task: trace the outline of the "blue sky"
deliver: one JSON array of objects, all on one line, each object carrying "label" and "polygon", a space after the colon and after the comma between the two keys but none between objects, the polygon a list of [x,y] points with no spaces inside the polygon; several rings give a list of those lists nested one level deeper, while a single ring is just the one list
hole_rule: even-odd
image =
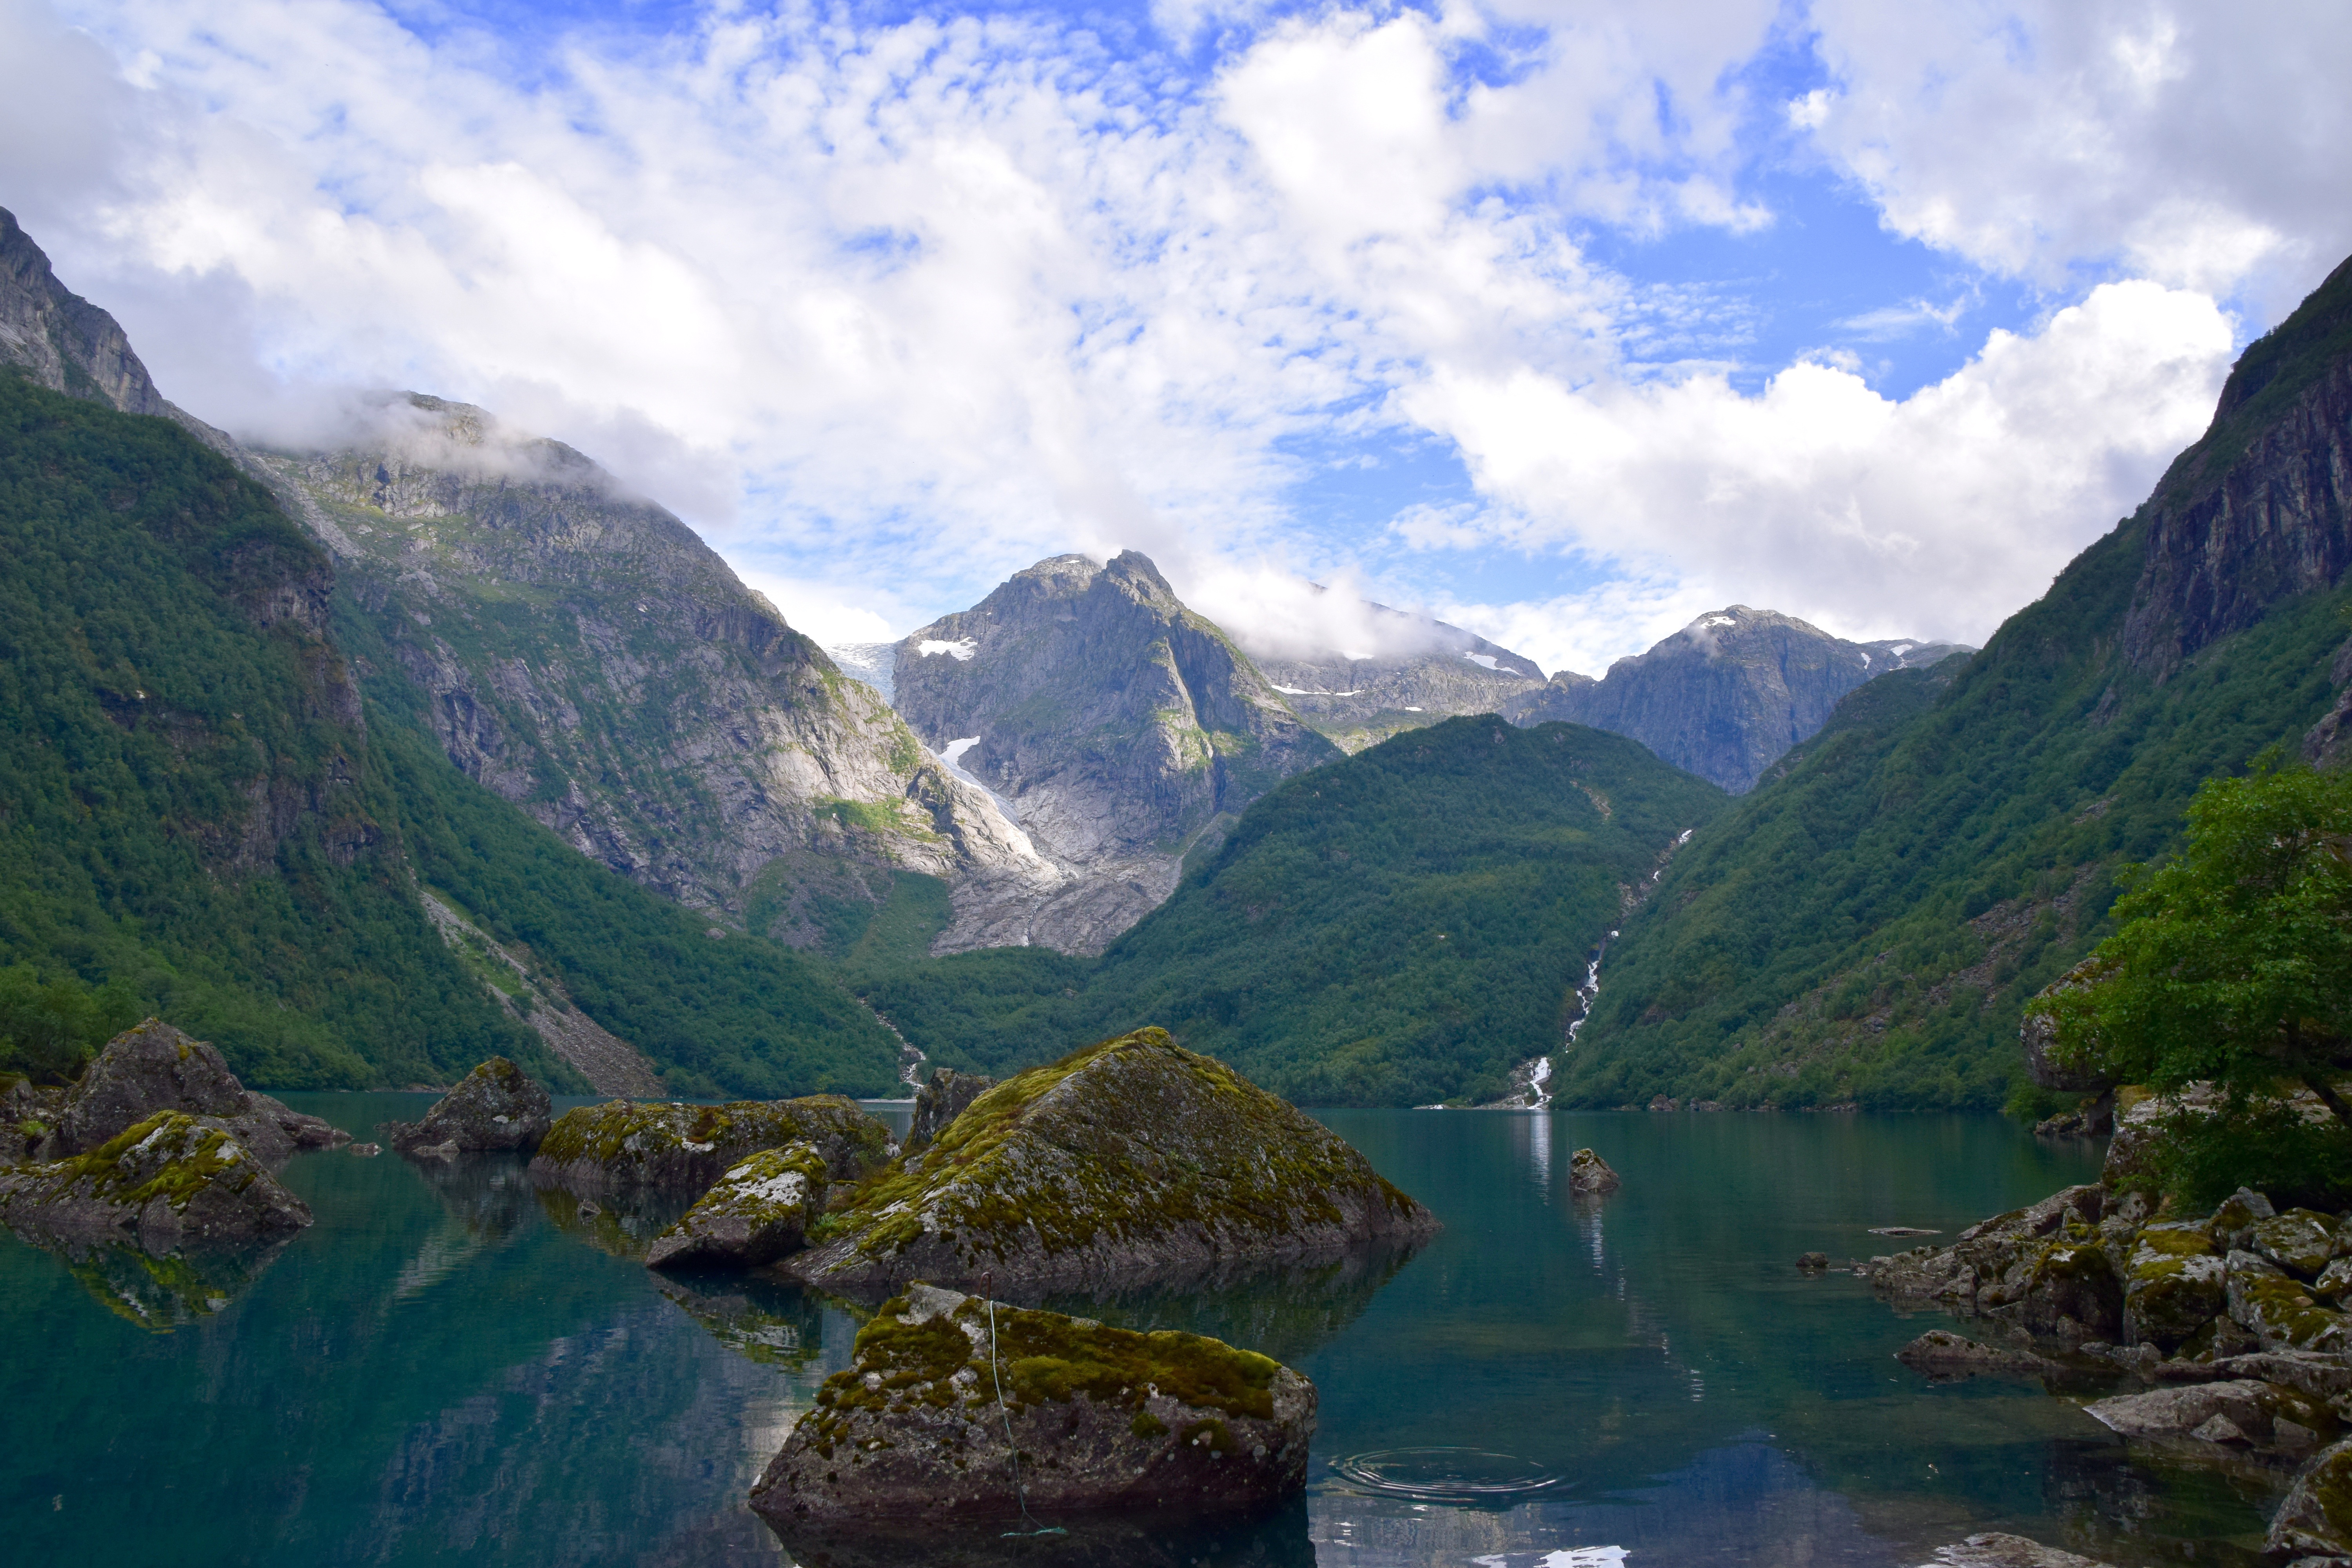
[{"label": "blue sky", "polygon": [[2352,248],[2344,100],[2327,68],[2352,53],[2343,6],[1976,0],[1897,9],[1854,0],[1452,0],[1432,5],[555,4],[498,0],[0,0],[0,192],[73,284],[121,316],[171,396],[236,431],[288,443],[346,437],[356,389],[402,384],[468,400],[579,447],[688,519],[798,623],[834,641],[902,634],[1046,553],[1146,549],[1193,602],[1266,646],[1358,647],[1370,632],[1320,580],[1455,619],[1553,668],[1596,669],[1722,603],[1779,607],[1847,635],[1982,637],[2137,500],[2206,417],[2230,358]]}]

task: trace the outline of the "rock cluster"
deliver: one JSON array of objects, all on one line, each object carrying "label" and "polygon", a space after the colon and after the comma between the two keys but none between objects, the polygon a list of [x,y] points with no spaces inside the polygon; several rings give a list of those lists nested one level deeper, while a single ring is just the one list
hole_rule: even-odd
[{"label": "rock cluster", "polygon": [[887,1128],[845,1096],[822,1095],[782,1101],[737,1101],[710,1107],[615,1100],[572,1110],[557,1120],[541,1142],[529,1170],[533,1182],[590,1195],[640,1188],[691,1199],[704,1193],[725,1173],[754,1152],[804,1142],[817,1151],[834,1180],[853,1180],[883,1164],[891,1150]]},{"label": "rock cluster", "polygon": [[801,1248],[808,1226],[824,1214],[831,1178],[825,1160],[813,1144],[798,1141],[782,1148],[758,1152],[729,1169],[675,1225],[656,1238],[644,1259],[650,1268],[677,1268],[696,1265],[748,1268],[767,1264]]},{"label": "rock cluster", "polygon": [[1204,1337],[1169,1331],[1140,1333],[919,1285],[887,1303],[856,1338],[854,1364],[828,1380],[751,1493],[751,1506],[788,1541],[833,1530],[874,1531],[878,1521],[1013,1523],[1024,1508],[1042,1518],[1105,1513],[1186,1520],[1264,1513],[1303,1489],[1318,1402],[1309,1380],[1269,1359]]},{"label": "rock cluster", "polygon": [[152,1017],[111,1040],[72,1085],[59,1090],[18,1084],[8,1094],[5,1131],[15,1146],[0,1150],[0,1159],[52,1161],[93,1151],[132,1125],[165,1110],[217,1121],[236,1130],[244,1147],[272,1170],[299,1150],[335,1147],[349,1142],[349,1135],[317,1118],[294,1111],[270,1096],[245,1089],[215,1047]]},{"label": "rock cluster", "polygon": [[533,1152],[552,1126],[549,1093],[507,1058],[495,1057],[478,1065],[416,1123],[387,1122],[381,1127],[388,1142],[399,1152]]},{"label": "rock cluster", "polygon": [[59,1161],[20,1167],[0,1173],[0,1222],[50,1243],[125,1242],[163,1254],[185,1245],[216,1247],[265,1242],[296,1232],[312,1222],[309,1206],[283,1187],[237,1130],[216,1119],[165,1110],[131,1126],[93,1150]]},{"label": "rock cluster", "polygon": [[1181,1049],[1160,1028],[1147,1028],[1079,1051],[990,1089],[923,1151],[867,1188],[854,1205],[827,1216],[817,1244],[784,1265],[798,1279],[834,1290],[878,1298],[918,1279],[976,1284],[984,1278],[1022,1292],[1137,1285],[1232,1265],[1338,1256],[1365,1243],[1418,1241],[1439,1228],[1434,1215],[1376,1173],[1361,1155],[1326,1127],[1213,1059]]}]

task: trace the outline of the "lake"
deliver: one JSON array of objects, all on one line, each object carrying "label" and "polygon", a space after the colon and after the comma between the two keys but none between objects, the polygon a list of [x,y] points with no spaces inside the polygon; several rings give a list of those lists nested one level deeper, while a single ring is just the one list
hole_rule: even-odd
[{"label": "lake", "polygon": [[[2042,1142],[1990,1117],[1331,1111],[1323,1117],[1448,1227],[1417,1257],[1318,1270],[1196,1296],[1087,1303],[1108,1321],[1212,1331],[1299,1367],[1321,1391],[1317,1455],[1305,1506],[1234,1538],[1185,1549],[1202,1568],[1278,1563],[1331,1568],[1585,1568],[1589,1564],[1912,1565],[1973,1531],[2006,1529],[2122,1564],[2249,1563],[2283,1477],[2177,1467],[2134,1451],[2040,1384],[1985,1380],[1934,1386],[1891,1355],[1940,1316],[1900,1317],[1849,1273],[1800,1274],[1800,1252],[1845,1258],[1898,1248],[1871,1226],[1960,1227],[2096,1173],[2097,1145]],[[257,1269],[153,1263],[124,1252],[73,1264],[10,1238],[0,1241],[8,1458],[0,1482],[11,1559],[21,1563],[778,1564],[788,1561],[743,1497],[825,1376],[845,1366],[857,1320],[844,1307],[767,1283],[672,1282],[633,1262],[618,1214],[582,1220],[572,1199],[541,1201],[509,1160],[433,1166],[332,1153],[297,1156],[284,1174],[319,1222]],[[1552,1484],[1475,1508],[1371,1490],[1332,1467],[1391,1450],[1483,1449]],[[422,1095],[287,1095],[364,1139],[383,1119],[417,1115]],[[1563,1184],[1571,1151],[1595,1147],[1625,1178],[1609,1200],[1572,1202]],[[1359,1476],[1413,1474],[1412,1457],[1356,1466]]]}]

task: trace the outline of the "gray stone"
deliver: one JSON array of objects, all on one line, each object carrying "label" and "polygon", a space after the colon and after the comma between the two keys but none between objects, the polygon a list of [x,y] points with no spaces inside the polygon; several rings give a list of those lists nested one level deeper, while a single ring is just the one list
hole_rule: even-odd
[{"label": "gray stone", "polygon": [[[1265,1514],[1303,1491],[1318,1400],[1311,1382],[1269,1359],[1202,1337],[1169,1331],[1143,1334],[919,1285],[886,1304],[856,1339],[855,1363],[828,1380],[751,1493],[751,1505],[791,1542],[800,1532],[866,1531],[892,1519],[920,1519],[926,1526],[1015,1520],[1021,1502],[1045,1518],[1102,1514],[1182,1519]],[[1021,1494],[1015,1494],[1013,1454],[1018,1453]]]},{"label": "gray stone", "polygon": [[2231,1251],[2227,1258],[2228,1316],[2252,1332],[2264,1351],[2352,1352],[2352,1317],[2319,1305],[2307,1288],[2267,1259],[2247,1251]]},{"label": "gray stone", "polygon": [[2249,1230],[2248,1247],[2301,1279],[2314,1279],[2328,1264],[2335,1250],[2335,1217],[2298,1207],[2255,1223]]},{"label": "gray stone", "polygon": [[2322,1450],[2298,1474],[2287,1496],[2273,1517],[2264,1548],[2280,1557],[2289,1552],[2352,1555],[2352,1440],[2337,1442]]},{"label": "gray stone", "polygon": [[644,1189],[687,1200],[698,1196],[731,1167],[753,1152],[806,1141],[819,1151],[834,1180],[855,1180],[885,1163],[889,1142],[887,1128],[842,1095],[822,1095],[776,1102],[736,1101],[712,1107],[612,1100],[567,1110],[549,1130],[530,1166],[530,1179],[540,1186],[562,1186],[584,1196]]},{"label": "gray stone", "polygon": [[932,1142],[969,1105],[998,1082],[994,1079],[943,1068],[935,1069],[929,1082],[918,1091],[909,1131],[903,1146],[907,1153],[913,1153]]},{"label": "gray stone", "polygon": [[2225,1265],[2201,1221],[2153,1223],[2139,1230],[2125,1284],[2125,1329],[2128,1343],[2150,1343],[2169,1351],[2179,1346],[2227,1308]]},{"label": "gray stone", "polygon": [[166,1110],[219,1121],[237,1131],[243,1147],[273,1171],[298,1150],[336,1147],[349,1142],[349,1135],[317,1118],[296,1112],[271,1097],[246,1089],[215,1047],[152,1017],[110,1041],[67,1091],[50,1154],[73,1155],[94,1150],[133,1125]]},{"label": "gray stone", "polygon": [[1969,1536],[1963,1542],[1937,1548],[1935,1562],[1919,1568],[2111,1568],[2105,1563],[2041,1544],[2026,1538],[2011,1534],[1990,1532]]},{"label": "gray stone", "polygon": [[273,1241],[311,1224],[309,1206],[283,1187],[235,1127],[217,1119],[166,1110],[133,1125],[96,1148],[58,1162],[22,1166],[0,1174],[0,1221],[42,1242],[131,1240],[149,1252],[165,1253],[184,1246],[227,1247]]},{"label": "gray stone", "polygon": [[1622,1177],[1591,1148],[1579,1148],[1572,1155],[1570,1163],[1569,1184],[1570,1192],[1578,1195],[1604,1195],[1616,1192],[1622,1185]]},{"label": "gray stone", "polygon": [[813,1145],[803,1142],[754,1153],[729,1169],[694,1205],[678,1222],[656,1238],[644,1259],[652,1268],[702,1266],[752,1268],[769,1263],[802,1248],[807,1227],[824,1214],[831,1178],[824,1157]]},{"label": "gray stone", "polygon": [[2057,1370],[2057,1363],[2030,1352],[1996,1347],[1971,1341],[1946,1330],[1930,1330],[1895,1353],[1897,1360],[1915,1370],[1940,1379],[1984,1375],[2035,1376]]},{"label": "gray stone", "polygon": [[450,1145],[452,1152],[533,1152],[551,1127],[551,1099],[544,1089],[507,1058],[496,1057],[478,1065],[416,1123],[387,1122],[381,1129],[393,1147],[403,1152],[421,1151],[427,1145]]}]

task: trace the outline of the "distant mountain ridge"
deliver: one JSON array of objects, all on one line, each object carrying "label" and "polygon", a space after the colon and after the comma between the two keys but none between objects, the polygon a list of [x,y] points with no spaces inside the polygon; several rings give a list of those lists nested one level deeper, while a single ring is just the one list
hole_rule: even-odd
[{"label": "distant mountain ridge", "polygon": [[1853,644],[1786,615],[1736,605],[1703,615],[1643,654],[1618,660],[1600,681],[1570,670],[1559,672],[1543,688],[1509,698],[1503,715],[1521,725],[1564,720],[1637,739],[1663,759],[1738,795],[1750,789],[1779,757],[1819,731],[1845,693],[1881,675],[1974,651],[1956,645],[1904,638]]},{"label": "distant mountain ridge", "polygon": [[1257,668],[1305,721],[1349,752],[1360,751],[1394,734],[1460,715],[1499,711],[1507,700],[1543,684],[1543,672],[1533,661],[1464,629],[1433,618],[1364,602],[1365,638],[1385,651],[1370,653],[1282,651],[1264,645],[1249,648]]}]

